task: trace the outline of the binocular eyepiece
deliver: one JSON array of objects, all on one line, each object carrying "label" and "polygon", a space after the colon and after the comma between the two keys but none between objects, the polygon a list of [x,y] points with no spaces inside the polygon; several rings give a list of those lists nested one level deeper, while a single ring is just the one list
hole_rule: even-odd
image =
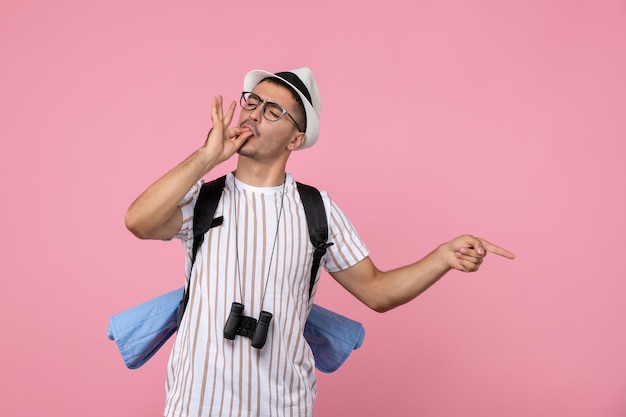
[{"label": "binocular eyepiece", "polygon": [[233,302],[231,306],[231,310],[224,328],[224,337],[233,341],[236,335],[247,337],[252,339],[251,345],[255,348],[259,349],[263,348],[266,342],[270,322],[273,317],[271,313],[264,311],[260,311],[259,320],[243,315],[244,305],[240,303]]}]

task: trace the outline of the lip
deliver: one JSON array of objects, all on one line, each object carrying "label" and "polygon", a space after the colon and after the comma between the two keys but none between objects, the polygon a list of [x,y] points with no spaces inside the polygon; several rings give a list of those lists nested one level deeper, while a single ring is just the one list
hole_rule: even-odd
[{"label": "lip", "polygon": [[258,136],[259,136],[259,132],[256,126],[255,122],[254,122],[250,120],[246,120],[239,125],[241,127],[247,127],[252,131],[253,135]]}]

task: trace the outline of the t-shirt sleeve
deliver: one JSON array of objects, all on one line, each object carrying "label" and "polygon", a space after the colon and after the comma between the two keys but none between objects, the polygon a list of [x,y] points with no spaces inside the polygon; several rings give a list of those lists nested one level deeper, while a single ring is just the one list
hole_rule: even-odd
[{"label": "t-shirt sleeve", "polygon": [[327,213],[329,228],[329,238],[328,242],[333,242],[332,246],[328,247],[324,260],[324,268],[329,272],[336,272],[344,270],[358,263],[369,255],[369,251],[353,226],[339,207],[325,192],[321,195],[327,200],[329,209]]},{"label": "t-shirt sleeve", "polygon": [[177,234],[173,237],[181,240],[185,246],[191,245],[193,241],[193,222],[194,208],[199,195],[199,192],[203,183],[201,178],[197,183],[193,185],[179,204],[182,214],[183,221],[180,229]]}]

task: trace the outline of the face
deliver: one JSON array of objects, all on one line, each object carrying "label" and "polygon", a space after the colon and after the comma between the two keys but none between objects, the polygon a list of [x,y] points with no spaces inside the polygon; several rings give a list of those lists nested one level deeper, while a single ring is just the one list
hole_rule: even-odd
[{"label": "face", "polygon": [[[239,154],[254,159],[265,159],[289,154],[293,147],[294,141],[298,142],[299,137],[304,137],[304,133],[300,132],[288,115],[284,115],[280,120],[270,121],[263,117],[263,104],[252,110],[241,110],[239,117],[239,126],[249,127],[254,134],[239,150]],[[291,115],[296,115],[297,104],[290,91],[284,87],[265,81],[257,85],[252,92],[264,100],[279,104]]]}]

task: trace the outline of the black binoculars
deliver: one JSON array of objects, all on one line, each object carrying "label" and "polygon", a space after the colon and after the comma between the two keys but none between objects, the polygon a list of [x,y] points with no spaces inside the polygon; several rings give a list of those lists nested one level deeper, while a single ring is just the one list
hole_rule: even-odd
[{"label": "black binoculars", "polygon": [[251,345],[255,348],[260,349],[264,347],[267,337],[269,325],[273,316],[270,312],[261,311],[258,320],[243,315],[244,305],[240,303],[233,302],[231,306],[231,310],[224,328],[224,337],[233,341],[236,335],[247,337],[252,339]]}]

